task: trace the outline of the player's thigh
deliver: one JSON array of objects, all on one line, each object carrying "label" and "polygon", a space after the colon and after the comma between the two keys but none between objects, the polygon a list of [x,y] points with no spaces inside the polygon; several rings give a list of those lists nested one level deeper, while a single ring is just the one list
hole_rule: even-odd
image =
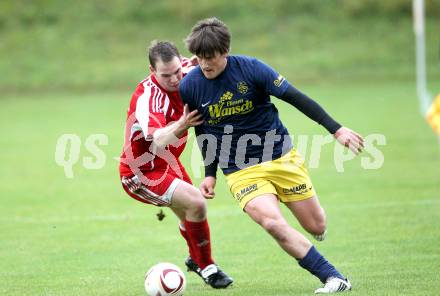
[{"label": "player's thigh", "polygon": [[181,181],[193,187],[190,177],[181,163],[177,159],[177,165],[174,169],[170,167],[161,167],[151,171],[145,171],[141,174],[128,176],[121,176],[121,181],[123,188],[129,196],[141,202],[158,206],[165,206],[169,207],[172,206],[172,200],[175,191]]},{"label": "player's thigh", "polygon": [[142,175],[121,176],[121,181],[123,188],[129,196],[141,202],[161,207],[164,206],[170,206],[171,202],[172,193],[176,184],[174,181],[175,177],[170,175],[154,172],[149,172]]},{"label": "player's thigh", "polygon": [[285,204],[290,210],[294,215],[303,227],[307,230],[315,232],[322,232],[323,227],[325,231],[326,218],[325,211],[321,206],[318,197],[315,195],[310,198],[305,199],[297,201],[285,202]]},{"label": "player's thigh", "polygon": [[302,156],[297,153],[295,149],[292,149],[289,153],[269,163],[268,162],[267,176],[268,180],[273,184],[277,191],[279,199],[284,203],[308,199],[316,195],[312,182]]},{"label": "player's thigh", "polygon": [[196,209],[203,210],[206,206],[206,201],[200,192],[199,189],[183,180],[179,180],[179,182],[176,187],[173,194],[171,201],[171,208],[184,211],[190,209]]},{"label": "player's thigh", "polygon": [[281,212],[277,196],[273,194],[268,193],[256,196],[247,202],[243,210],[256,222],[262,225],[269,220],[286,222]]},{"label": "player's thigh", "polygon": [[226,175],[226,179],[231,193],[235,200],[239,203],[240,207],[244,210],[248,202],[252,200],[257,197],[268,194],[277,195],[277,192],[272,183],[268,181],[264,174],[264,170],[259,166],[254,166]]},{"label": "player's thigh", "polygon": [[181,208],[174,207],[170,207],[170,208],[173,212],[179,219],[183,224],[183,220],[184,222],[186,218],[186,214],[185,211]]}]

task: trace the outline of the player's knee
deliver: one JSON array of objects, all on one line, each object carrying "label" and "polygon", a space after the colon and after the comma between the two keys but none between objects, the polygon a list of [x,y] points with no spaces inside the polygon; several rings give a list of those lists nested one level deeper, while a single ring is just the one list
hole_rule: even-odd
[{"label": "player's knee", "polygon": [[188,205],[188,211],[190,215],[194,218],[200,219],[204,219],[206,216],[206,207],[207,209],[206,200],[202,197],[193,197],[195,196],[191,197],[189,202]]},{"label": "player's knee", "polygon": [[316,235],[320,235],[324,233],[326,230],[326,225],[325,221],[320,221],[316,223],[312,234]]},{"label": "player's knee", "polygon": [[317,222],[317,230],[318,234],[323,234],[326,230],[327,228],[326,221],[324,220]]},{"label": "player's knee", "polygon": [[271,218],[266,218],[261,221],[260,225],[272,236],[278,241],[281,241],[287,239],[286,234],[285,228],[289,226],[283,221],[283,220]]},{"label": "player's knee", "polygon": [[323,234],[326,230],[327,227],[326,222],[326,218],[324,210],[322,210],[322,214],[317,217],[316,216],[315,223],[315,234],[319,235]]},{"label": "player's knee", "polygon": [[326,230],[326,222],[324,219],[320,219],[315,221],[308,226],[306,230],[311,234],[314,235],[319,235],[323,234]]},{"label": "player's knee", "polygon": [[313,235],[319,235],[323,234],[326,230],[327,227],[326,222],[326,216],[324,210],[323,211],[322,207],[320,212],[314,213],[311,215],[306,219],[300,222],[306,231]]}]

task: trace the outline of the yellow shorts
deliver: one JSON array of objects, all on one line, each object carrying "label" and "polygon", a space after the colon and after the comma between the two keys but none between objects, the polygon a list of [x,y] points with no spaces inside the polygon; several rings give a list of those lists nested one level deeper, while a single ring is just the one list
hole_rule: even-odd
[{"label": "yellow shorts", "polygon": [[226,179],[231,192],[234,198],[239,202],[242,209],[244,209],[247,203],[255,197],[268,193],[276,195],[281,202],[285,202],[298,201],[310,198],[316,194],[306,168],[302,157],[297,153],[295,149],[292,150],[276,160],[269,161],[249,167],[233,173],[226,175]]}]

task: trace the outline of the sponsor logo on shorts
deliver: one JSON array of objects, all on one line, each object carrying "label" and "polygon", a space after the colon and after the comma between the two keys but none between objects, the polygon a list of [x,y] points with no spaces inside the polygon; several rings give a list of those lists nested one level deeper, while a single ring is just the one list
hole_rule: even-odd
[{"label": "sponsor logo on shorts", "polygon": [[257,184],[253,184],[251,185],[246,187],[242,189],[238,192],[235,194],[235,198],[239,201],[241,201],[243,198],[244,197],[257,190],[258,189]]},{"label": "sponsor logo on shorts", "polygon": [[290,188],[283,188],[283,193],[287,195],[293,195],[297,194],[299,195],[304,194],[312,190],[312,186],[308,187],[306,186],[308,185],[304,183]]}]

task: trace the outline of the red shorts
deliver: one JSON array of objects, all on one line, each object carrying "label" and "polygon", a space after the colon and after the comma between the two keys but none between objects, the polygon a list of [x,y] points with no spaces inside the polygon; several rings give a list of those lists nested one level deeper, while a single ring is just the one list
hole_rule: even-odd
[{"label": "red shorts", "polygon": [[173,169],[169,166],[165,168],[156,169],[149,171],[142,172],[142,176],[135,175],[127,176],[121,176],[121,181],[123,188],[129,196],[141,202],[158,206],[170,206],[173,193],[180,181],[183,181],[192,184],[191,180],[189,176],[181,163],[179,161],[177,169]]}]

